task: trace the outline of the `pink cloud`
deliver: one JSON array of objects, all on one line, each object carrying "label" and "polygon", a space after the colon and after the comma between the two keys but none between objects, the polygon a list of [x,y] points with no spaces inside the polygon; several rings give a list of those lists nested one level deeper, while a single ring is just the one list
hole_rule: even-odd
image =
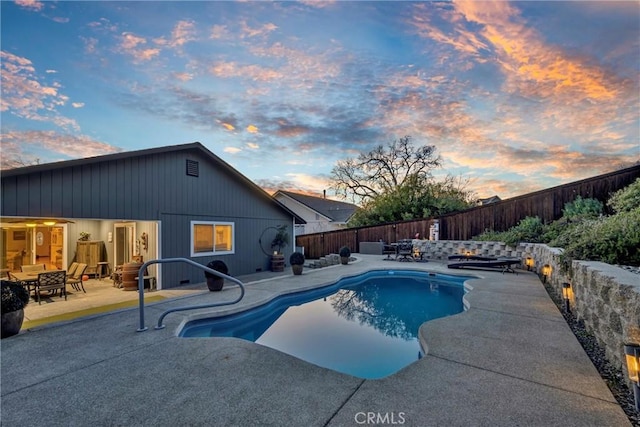
[{"label": "pink cloud", "polygon": [[[38,155],[33,153],[45,151],[61,154],[73,158],[82,158],[120,152],[120,148],[98,141],[84,135],[73,135],[60,133],[53,131],[13,131],[0,133],[0,142],[4,153],[0,159],[0,168],[5,169],[33,164],[39,161]],[[46,162],[53,161],[47,157]]]},{"label": "pink cloud", "polygon": [[20,6],[24,8],[29,9],[36,11],[41,11],[44,7],[44,3],[40,1],[34,0],[15,0],[15,3]]},{"label": "pink cloud", "polygon": [[70,98],[59,92],[60,84],[44,85],[38,80],[35,69],[28,59],[3,51],[0,54],[2,71],[1,76],[1,81],[3,89],[3,95],[0,101],[0,111],[6,112],[10,111],[17,116],[40,122],[50,122],[66,129],[80,130],[75,120],[63,116],[58,113],[56,108],[65,105]]}]

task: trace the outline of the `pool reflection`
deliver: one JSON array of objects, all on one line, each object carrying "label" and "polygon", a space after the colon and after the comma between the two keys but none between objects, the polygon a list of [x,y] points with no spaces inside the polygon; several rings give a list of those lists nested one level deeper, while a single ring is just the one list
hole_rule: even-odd
[{"label": "pool reflection", "polygon": [[307,295],[303,294],[287,297],[290,301],[270,304],[271,307],[241,315],[232,316],[189,328],[182,336],[230,336],[249,340],[281,351],[315,364],[362,378],[381,378],[391,374],[421,357],[417,335],[420,325],[426,321],[463,312],[463,278],[457,280],[404,276],[386,276],[376,276]]}]

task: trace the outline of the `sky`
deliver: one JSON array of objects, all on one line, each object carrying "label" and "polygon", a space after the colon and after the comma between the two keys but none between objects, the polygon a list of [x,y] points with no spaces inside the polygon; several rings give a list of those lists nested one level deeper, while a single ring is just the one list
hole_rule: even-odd
[{"label": "sky", "polygon": [[1,40],[0,159],[3,168],[81,158],[198,141],[268,192],[280,189],[320,194],[330,188],[330,170],[340,161],[409,135],[415,145],[434,145],[444,161],[435,178],[451,175],[469,180],[468,187],[480,198],[498,195],[503,199],[605,173],[640,161],[640,1],[560,1],[498,2],[465,1],[411,2],[407,1],[195,2],[55,1],[1,1]]}]

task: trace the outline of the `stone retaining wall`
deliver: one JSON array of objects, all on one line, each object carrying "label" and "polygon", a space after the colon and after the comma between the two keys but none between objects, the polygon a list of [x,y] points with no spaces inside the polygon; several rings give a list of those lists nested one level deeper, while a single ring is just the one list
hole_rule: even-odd
[{"label": "stone retaining wall", "polygon": [[[516,249],[499,242],[445,241],[414,240],[414,247],[425,253],[427,259],[446,260],[450,254],[468,254],[498,257],[519,257],[523,259],[530,256],[534,259],[533,270],[554,289],[557,297],[562,298],[563,283],[570,283],[569,301],[572,312],[578,320],[583,321],[587,330],[595,336],[599,343],[605,350],[607,359],[614,367],[623,371],[625,379],[630,387],[624,355],[624,344],[629,342],[640,343],[640,275],[606,263],[586,261],[573,261],[570,272],[562,272],[560,258],[563,249],[549,247],[542,244],[520,244]],[[547,278],[542,275],[544,265],[551,266]]]},{"label": "stone retaining wall", "polygon": [[423,253],[425,258],[437,260],[447,260],[449,255],[460,254],[469,254],[493,257],[523,257],[524,247],[513,248],[501,242],[466,241],[448,240],[440,240],[436,241],[413,239],[414,249],[418,249]]}]

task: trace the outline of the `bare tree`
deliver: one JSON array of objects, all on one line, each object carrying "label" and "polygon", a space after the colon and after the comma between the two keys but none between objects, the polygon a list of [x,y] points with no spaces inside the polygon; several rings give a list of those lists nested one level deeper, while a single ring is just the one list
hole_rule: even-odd
[{"label": "bare tree", "polygon": [[17,158],[9,156],[2,156],[0,159],[0,170],[6,170],[18,168],[40,164],[40,158],[32,159],[31,161],[27,161],[21,158]]},{"label": "bare tree", "polygon": [[416,179],[420,181],[431,176],[431,171],[441,165],[441,157],[435,154],[437,148],[432,145],[426,145],[415,148],[411,141],[411,136],[405,136],[385,147],[380,145],[368,153],[362,153],[355,159],[351,158],[339,161],[331,172],[331,187],[339,195],[363,202],[373,199],[382,194],[388,193],[401,186],[409,179]]}]

